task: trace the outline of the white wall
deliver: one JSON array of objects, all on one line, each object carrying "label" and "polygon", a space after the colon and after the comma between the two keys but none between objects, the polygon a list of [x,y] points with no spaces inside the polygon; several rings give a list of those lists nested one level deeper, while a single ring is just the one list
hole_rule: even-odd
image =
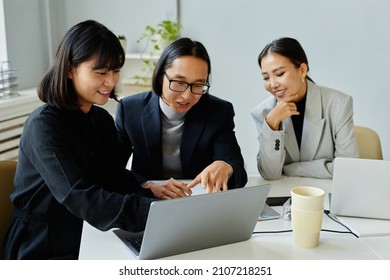
[{"label": "white wall", "polygon": [[146,25],[154,25],[164,19],[177,20],[176,0],[90,0],[62,0],[64,3],[64,12],[66,25],[66,29],[75,24],[83,20],[90,19],[96,20],[107,26],[113,32],[118,35],[125,35],[128,41],[127,48],[127,52],[134,52],[139,51],[143,48],[136,42],[145,30]]},{"label": "white wall", "polygon": [[0,0],[0,62],[8,60],[7,52],[6,37],[5,23],[4,16],[4,9],[3,0]]},{"label": "white wall", "polygon": [[18,88],[22,89],[34,87],[42,75],[46,71],[49,61],[48,53],[47,34],[45,24],[45,9],[43,0],[4,0],[4,14],[6,29],[8,59],[17,70],[16,74],[17,78]]},{"label": "white wall", "polygon": [[390,127],[388,123],[390,116],[390,91],[388,85],[390,71],[390,36],[388,35],[390,2],[383,0],[372,1],[368,0],[329,0],[325,1],[313,0],[282,0],[276,1],[254,0],[196,0],[181,0],[181,21],[184,27],[183,36],[189,36],[204,43],[210,54],[212,61],[213,75],[211,93],[231,101],[234,105],[236,114],[236,131],[249,174],[256,174],[257,133],[249,112],[254,106],[270,95],[263,88],[260,70],[257,64],[257,56],[266,44],[277,38],[287,36],[294,37],[300,41],[309,59],[310,75],[318,84],[338,89],[354,97],[354,116],[355,124],[368,126],[376,130],[380,135],[385,159],[390,160]]}]

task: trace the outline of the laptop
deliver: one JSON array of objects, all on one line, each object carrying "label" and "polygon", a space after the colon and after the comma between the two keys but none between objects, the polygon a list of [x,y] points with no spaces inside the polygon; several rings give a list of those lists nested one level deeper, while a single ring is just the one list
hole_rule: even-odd
[{"label": "laptop", "polygon": [[334,167],[332,187],[332,191],[330,199],[330,212],[336,215],[354,217],[380,219],[390,219],[390,161],[368,159],[346,158],[336,158],[334,162]]},{"label": "laptop", "polygon": [[264,185],[234,189],[224,192],[205,194],[175,199],[152,202],[144,232],[132,233],[119,229],[113,231],[139,259],[155,259],[197,250],[248,240],[252,234],[270,189],[270,185]]}]

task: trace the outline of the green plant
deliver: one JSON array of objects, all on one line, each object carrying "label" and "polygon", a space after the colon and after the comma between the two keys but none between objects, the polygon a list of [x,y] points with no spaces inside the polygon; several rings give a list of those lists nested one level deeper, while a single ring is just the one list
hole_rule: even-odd
[{"label": "green plant", "polygon": [[146,85],[156,65],[157,61],[155,58],[162,51],[165,46],[176,39],[180,36],[181,29],[183,28],[181,24],[177,22],[169,20],[163,20],[155,26],[147,25],[144,32],[137,41],[137,43],[145,42],[141,56],[143,66],[141,70],[142,74],[134,76],[135,84],[140,85]]},{"label": "green plant", "polygon": [[179,37],[182,26],[180,23],[168,20],[163,20],[155,26],[147,25],[145,31],[137,41],[139,43],[146,40],[146,42],[143,53],[148,47],[150,43],[154,46],[152,48],[154,52],[162,51],[160,44],[162,40],[168,43],[173,41]]}]

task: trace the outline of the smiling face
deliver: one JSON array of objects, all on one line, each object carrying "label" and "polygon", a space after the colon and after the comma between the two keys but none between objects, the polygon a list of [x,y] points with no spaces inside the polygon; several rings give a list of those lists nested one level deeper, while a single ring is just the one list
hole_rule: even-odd
[{"label": "smiling face", "polygon": [[287,58],[279,54],[270,52],[261,59],[261,67],[264,84],[265,89],[273,95],[279,101],[296,94],[299,95],[291,101],[295,102],[302,99],[306,93],[306,83],[307,65],[303,63],[298,68]]},{"label": "smiling face", "polygon": [[72,81],[74,89],[77,95],[78,102],[82,111],[86,113],[90,110],[93,104],[104,105],[108,100],[111,92],[114,88],[119,79],[120,74],[120,70],[109,70],[108,68],[94,69],[93,68],[95,64],[95,59],[91,59],[80,64],[76,67],[72,67],[69,71],[68,76]]},{"label": "smiling face", "polygon": [[207,84],[208,74],[208,63],[202,59],[191,56],[183,56],[177,58],[172,62],[171,66],[165,70],[166,75],[163,76],[162,91],[162,97],[165,103],[169,105],[174,111],[183,113],[187,112],[199,101],[202,96],[191,93],[191,89],[190,85],[184,92],[178,92],[172,91],[169,87],[169,83],[168,76],[170,80],[172,80],[185,82],[191,84]]}]

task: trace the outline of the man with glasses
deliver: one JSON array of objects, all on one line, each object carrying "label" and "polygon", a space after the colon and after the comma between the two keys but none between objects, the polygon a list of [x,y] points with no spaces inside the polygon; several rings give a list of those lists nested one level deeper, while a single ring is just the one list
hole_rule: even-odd
[{"label": "man with glasses", "polygon": [[[243,187],[247,181],[247,176],[242,155],[234,133],[234,112],[232,104],[209,94],[211,66],[207,51],[202,44],[187,38],[180,38],[169,45],[163,52],[157,63],[152,79],[152,91],[146,92],[123,98],[118,105],[116,116],[116,122],[121,150],[122,164],[126,165],[132,155],[131,169],[140,183],[146,188],[150,188],[157,198],[166,199],[181,197],[192,194],[191,188],[200,183],[209,192],[225,191],[232,188]],[[192,179],[189,184],[182,183],[182,179]]]}]

